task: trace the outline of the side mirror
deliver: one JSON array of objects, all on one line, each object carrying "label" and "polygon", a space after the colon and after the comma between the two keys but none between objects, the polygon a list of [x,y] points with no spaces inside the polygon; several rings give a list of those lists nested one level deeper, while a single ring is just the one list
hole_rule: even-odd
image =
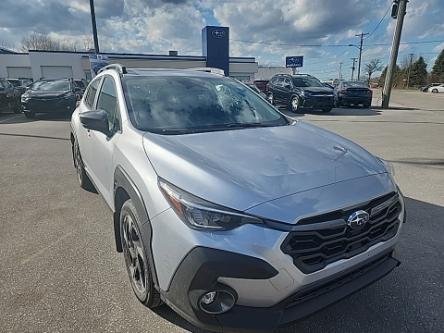
[{"label": "side mirror", "polygon": [[80,120],[83,126],[88,129],[98,131],[108,136],[109,134],[109,127],[107,113],[103,110],[96,110],[94,111],[90,111],[84,112],[79,115]]}]

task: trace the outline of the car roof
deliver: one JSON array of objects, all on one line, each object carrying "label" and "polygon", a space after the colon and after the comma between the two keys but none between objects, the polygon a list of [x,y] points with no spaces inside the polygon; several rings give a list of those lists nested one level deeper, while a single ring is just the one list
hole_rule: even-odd
[{"label": "car roof", "polygon": [[124,77],[133,76],[154,76],[158,77],[160,76],[169,77],[173,76],[178,77],[193,77],[214,78],[219,78],[223,76],[203,71],[188,69],[180,69],[158,68],[127,68]]}]

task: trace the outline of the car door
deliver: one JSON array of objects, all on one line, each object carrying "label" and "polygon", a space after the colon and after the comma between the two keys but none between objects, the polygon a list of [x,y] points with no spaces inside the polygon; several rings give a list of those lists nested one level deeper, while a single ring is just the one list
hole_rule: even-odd
[{"label": "car door", "polygon": [[285,77],[283,81],[282,90],[282,101],[284,105],[288,105],[290,102],[290,97],[291,99],[292,93],[293,85],[290,79],[291,78]]},{"label": "car door", "polygon": [[277,105],[282,105],[283,103],[283,86],[284,78],[281,76],[280,76],[276,78],[276,81],[274,85],[273,98],[274,96],[274,103]]},{"label": "car door", "polygon": [[121,134],[121,121],[119,105],[118,104],[116,83],[113,77],[109,75],[105,75],[101,85],[96,104],[96,110],[104,110],[107,114],[109,130],[109,135],[93,130],[90,131],[90,149],[89,164],[90,170],[93,174],[95,184],[107,203],[112,207],[114,170],[113,169],[113,156],[114,148]]},{"label": "car door", "polygon": [[[91,173],[90,162],[94,154],[91,150],[91,144],[90,146],[91,136],[91,131],[81,125],[76,127],[76,134],[75,132],[76,139],[80,148],[80,152],[84,163],[88,172]],[[78,106],[78,110],[79,114],[83,113],[83,112],[95,110],[96,102],[98,94],[97,93],[101,83],[102,77],[97,77],[90,83],[85,94],[84,98]]]}]

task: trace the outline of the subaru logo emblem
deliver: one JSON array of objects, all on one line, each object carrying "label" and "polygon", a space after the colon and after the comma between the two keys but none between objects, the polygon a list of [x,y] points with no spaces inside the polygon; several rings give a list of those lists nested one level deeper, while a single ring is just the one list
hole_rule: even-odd
[{"label": "subaru logo emblem", "polygon": [[214,30],[212,33],[212,35],[216,38],[223,38],[225,35],[225,31],[221,30]]},{"label": "subaru logo emblem", "polygon": [[347,225],[352,229],[357,229],[363,227],[369,220],[369,215],[366,211],[360,210],[351,214],[347,220]]}]

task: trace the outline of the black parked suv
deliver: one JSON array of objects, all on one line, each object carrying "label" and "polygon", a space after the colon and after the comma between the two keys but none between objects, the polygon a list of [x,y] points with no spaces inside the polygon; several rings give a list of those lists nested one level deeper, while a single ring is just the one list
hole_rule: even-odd
[{"label": "black parked suv", "polygon": [[0,79],[0,112],[4,111],[9,112],[20,113],[21,110],[20,105],[20,92],[8,81],[4,79]]},{"label": "black parked suv", "polygon": [[72,79],[61,79],[57,80],[45,80],[34,82],[29,88],[21,97],[21,102],[24,114],[28,118],[33,118],[36,113],[41,113],[64,112],[70,114],[74,111],[78,97],[76,93],[77,91]]},{"label": "black parked suv", "polygon": [[307,108],[314,109],[319,109],[325,112],[330,112],[334,105],[334,100],[333,89],[329,88],[322,84],[320,80],[308,74],[298,74],[294,75],[284,74],[276,74],[270,81],[268,87],[268,98],[271,103],[277,106],[282,106],[286,107],[291,111],[297,113]]}]

